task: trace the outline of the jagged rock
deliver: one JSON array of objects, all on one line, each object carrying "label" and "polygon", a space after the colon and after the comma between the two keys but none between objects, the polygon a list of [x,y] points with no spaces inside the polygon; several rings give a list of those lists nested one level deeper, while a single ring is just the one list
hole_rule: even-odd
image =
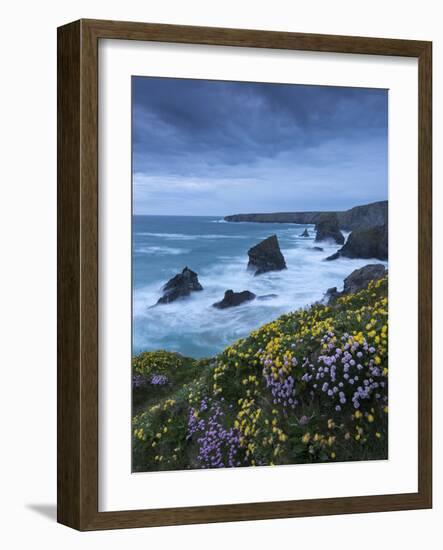
[{"label": "jagged rock", "polygon": [[310,235],[306,227],[305,229],[301,235],[300,236],[305,238],[310,237]]},{"label": "jagged rock", "polygon": [[325,214],[320,221],[318,221],[315,228],[316,230],[316,235],[315,240],[316,242],[328,240],[332,240],[338,244],[343,244],[345,241],[344,237],[340,230],[338,219],[336,214]]},{"label": "jagged rock", "polygon": [[338,259],[340,256],[340,255],[339,251],[331,255],[324,259],[326,261],[330,261]]},{"label": "jagged rock", "polygon": [[198,279],[197,273],[191,270],[187,267],[185,267],[182,272],[176,275],[167,282],[163,287],[163,295],[157,302],[157,304],[167,304],[181,298],[189,296],[192,291],[202,291],[203,288]]},{"label": "jagged rock", "polygon": [[349,276],[344,279],[344,286],[343,291],[338,292],[336,287],[328,289],[325,295],[325,302],[329,304],[333,302],[338,298],[342,296],[355,293],[366,288],[370,281],[380,279],[385,275],[387,271],[384,265],[380,264],[369,264],[361,268],[354,270]]},{"label": "jagged rock", "polygon": [[242,304],[242,303],[254,300],[257,296],[255,294],[247,290],[240,292],[235,292],[232,290],[227,290],[222,300],[213,304],[213,306],[219,309],[223,309],[237,306]]},{"label": "jagged rock", "polygon": [[384,265],[380,264],[369,264],[361,268],[353,271],[344,281],[344,287],[343,294],[352,294],[366,287],[370,281],[379,279],[385,275],[386,269]]},{"label": "jagged rock", "polygon": [[367,229],[356,230],[351,233],[343,247],[337,252],[325,259],[328,260],[334,260],[340,257],[355,258],[376,258],[380,260],[388,260],[388,226],[385,224]]},{"label": "jagged rock", "polygon": [[323,248],[318,246],[314,246],[313,248],[312,246],[312,249],[317,251],[321,251],[321,252],[325,250]]},{"label": "jagged rock", "polygon": [[338,292],[337,287],[332,287],[327,290],[324,297],[324,303],[328,304],[335,300],[336,299],[342,294]]},{"label": "jagged rock", "polygon": [[253,247],[248,252],[249,260],[247,269],[254,270],[256,276],[270,271],[274,271],[286,269],[286,265],[284,257],[281,252],[278,240],[276,235],[272,235]]}]

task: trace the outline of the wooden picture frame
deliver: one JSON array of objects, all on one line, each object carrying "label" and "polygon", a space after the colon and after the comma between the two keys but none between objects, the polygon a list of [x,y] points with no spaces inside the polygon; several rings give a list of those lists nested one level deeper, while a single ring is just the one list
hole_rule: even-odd
[{"label": "wooden picture frame", "polygon": [[[92,530],[341,514],[430,508],[432,504],[432,376],[431,372],[432,226],[431,154],[432,132],[431,82],[432,46],[431,42],[388,39],[322,35],[93,20],[80,20],[58,28],[58,426],[58,522],[80,530]],[[418,58],[419,113],[418,128],[419,140],[418,193],[419,237],[419,273],[418,482],[418,492],[414,493],[192,507],[109,512],[98,512],[98,123],[98,43],[100,39],[131,40],[244,47],[409,57]]]}]

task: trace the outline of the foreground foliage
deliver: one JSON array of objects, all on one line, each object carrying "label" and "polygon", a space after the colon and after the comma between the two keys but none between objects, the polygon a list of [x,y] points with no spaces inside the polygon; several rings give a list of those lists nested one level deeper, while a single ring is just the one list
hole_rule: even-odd
[{"label": "foreground foliage", "polygon": [[141,471],[247,466],[376,459],[387,458],[388,430],[388,322],[387,276],[357,293],[342,297],[332,306],[316,305],[284,315],[233,344],[213,359],[196,360],[164,351],[142,353],[133,359],[134,416],[133,421],[133,470]]}]

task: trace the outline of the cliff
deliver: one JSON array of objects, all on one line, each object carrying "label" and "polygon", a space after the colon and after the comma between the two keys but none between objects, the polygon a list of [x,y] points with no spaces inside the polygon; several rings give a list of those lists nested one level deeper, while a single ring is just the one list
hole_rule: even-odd
[{"label": "cliff", "polygon": [[352,230],[366,228],[386,224],[388,219],[388,201],[380,201],[365,205],[357,206],[345,211],[340,211],[336,212],[330,211],[295,212],[261,213],[239,214],[226,216],[224,221],[235,222],[281,223],[310,224],[316,224],[326,214],[336,214],[341,229],[352,231]]}]

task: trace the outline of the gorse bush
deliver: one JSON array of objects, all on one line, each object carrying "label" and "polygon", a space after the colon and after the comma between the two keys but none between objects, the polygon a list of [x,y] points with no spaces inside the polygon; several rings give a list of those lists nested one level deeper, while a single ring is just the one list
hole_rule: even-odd
[{"label": "gorse bush", "polygon": [[134,391],[138,396],[133,423],[133,469],[137,471],[229,467],[375,459],[387,458],[388,408],[388,277],[370,282],[367,288],[355,294],[341,297],[331,306],[317,304],[283,316],[253,332],[249,336],[234,343],[213,359],[195,360],[163,351],[139,354],[133,361]]}]

